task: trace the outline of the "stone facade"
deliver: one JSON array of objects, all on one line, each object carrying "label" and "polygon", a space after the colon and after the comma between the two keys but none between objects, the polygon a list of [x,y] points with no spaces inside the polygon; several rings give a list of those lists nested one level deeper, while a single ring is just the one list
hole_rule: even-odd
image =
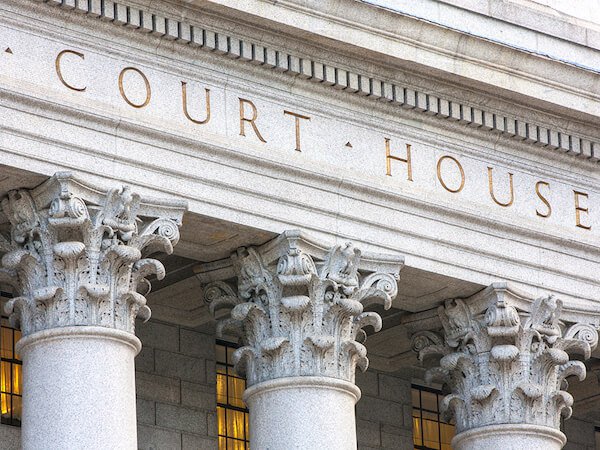
[{"label": "stone facade", "polygon": [[136,359],[137,416],[138,420],[138,447],[144,450],[171,449],[175,450],[212,449],[216,448],[217,442],[215,360],[215,339],[212,327],[202,330],[194,330],[160,322],[151,321],[140,326],[138,333],[143,343],[143,349]]},{"label": "stone facade", "polygon": [[[0,0],[0,286],[2,321],[22,330],[20,341],[1,334],[2,422],[22,425],[22,429],[0,425],[0,448],[42,450],[89,448],[161,450],[218,448],[215,339],[223,338],[240,344],[227,358],[248,383],[242,397],[249,410],[250,446],[256,450],[413,449],[411,386],[426,385],[440,392],[440,414],[456,423],[455,450],[530,448],[592,450],[600,421],[598,371],[600,232],[600,82],[600,33],[592,10],[573,16],[543,0],[362,0],[238,0]],[[433,441],[443,434],[434,410],[421,434]]]}]

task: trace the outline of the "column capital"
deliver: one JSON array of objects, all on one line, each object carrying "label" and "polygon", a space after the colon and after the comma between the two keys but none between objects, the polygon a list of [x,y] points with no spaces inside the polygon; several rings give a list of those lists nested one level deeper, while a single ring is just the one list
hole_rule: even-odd
[{"label": "column capital", "polygon": [[[575,376],[582,380],[586,377],[586,368],[582,361],[589,358],[598,341],[598,332],[593,324],[567,322],[561,319],[562,302],[552,296],[537,298],[525,310],[522,298],[517,298],[503,283],[491,286],[475,297],[473,302],[468,299],[450,299],[437,310],[443,326],[443,334],[439,336],[429,331],[417,333],[413,339],[414,348],[418,350],[422,361],[432,356],[441,357],[438,366],[428,370],[426,376],[428,380],[447,384],[451,392],[442,402],[441,409],[448,416],[454,416],[458,433],[488,425],[511,424],[525,424],[545,426],[560,430],[560,417],[570,418],[573,398],[567,391],[567,377]],[[579,355],[579,359],[571,359],[575,354]]]},{"label": "column capital", "polygon": [[230,316],[218,322],[217,332],[238,335],[244,345],[233,353],[237,371],[246,375],[249,385],[272,379],[296,376],[325,376],[354,382],[355,366],[365,370],[368,364],[366,348],[362,344],[366,336],[363,327],[371,326],[378,332],[382,325],[380,316],[374,312],[363,312],[364,307],[376,303],[388,309],[396,295],[400,269],[403,264],[403,257],[365,253],[348,243],[331,247],[308,238],[298,231],[288,231],[263,246],[238,249],[231,257],[231,263],[237,282],[237,288],[222,281],[207,284],[204,293],[214,315],[222,308],[230,309]]},{"label": "column capital", "polygon": [[134,323],[137,316],[147,320],[151,316],[145,297],[151,287],[146,276],[154,274],[160,279],[164,276],[164,268],[159,261],[144,256],[159,251],[171,253],[179,238],[179,228],[186,202],[143,199],[126,185],[105,191],[93,188],[78,181],[68,172],[59,172],[35,189],[11,190],[1,202],[2,211],[10,223],[10,236],[0,236],[0,250],[6,252],[2,258],[0,281],[12,286],[16,296],[5,305],[13,326],[20,326],[24,336],[43,330],[60,327],[88,325],[107,327],[134,333]]}]

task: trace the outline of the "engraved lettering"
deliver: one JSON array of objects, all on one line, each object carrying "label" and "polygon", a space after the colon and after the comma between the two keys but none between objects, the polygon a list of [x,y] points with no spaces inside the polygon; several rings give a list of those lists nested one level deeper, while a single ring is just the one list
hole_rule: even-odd
[{"label": "engraved lettering", "polygon": [[[146,76],[139,69],[132,67],[125,67],[120,73],[118,79],[119,90],[121,95],[126,102],[131,106],[135,108],[142,108],[148,105],[150,101],[151,97],[151,88],[148,80]],[[130,100],[125,93],[123,82],[123,78],[128,71],[134,72],[140,75],[143,80],[145,85],[146,95],[144,102],[140,103],[135,103]]]},{"label": "engraved lettering", "polygon": [[[263,138],[256,125],[255,122],[258,116],[257,108],[252,101],[243,98],[239,98],[239,105],[240,127],[240,136],[246,136],[245,131],[245,123],[248,122],[252,127],[259,140],[266,144],[266,140]],[[249,105],[252,111],[252,118],[246,118],[245,113],[245,105]]]},{"label": "engraved lettering", "polygon": [[78,87],[74,86],[66,81],[63,76],[61,67],[61,63],[62,57],[66,54],[72,54],[77,56],[83,60],[85,59],[84,54],[76,51],[67,49],[60,52],[57,56],[55,62],[55,67],[57,75],[62,84],[68,88],[72,90],[81,92],[86,90],[86,87]]},{"label": "engraved lettering", "polygon": [[[466,179],[464,170],[462,166],[459,161],[455,158],[448,155],[444,155],[438,160],[437,165],[437,176],[439,181],[444,188],[448,191],[452,193],[456,193],[460,192],[464,188]],[[447,159],[454,162],[460,171],[461,181],[458,188],[453,189],[448,186],[443,180],[441,170],[442,166],[442,162]]]},{"label": "engraved lettering", "polygon": [[581,206],[580,201],[580,197],[588,198],[588,194],[578,191],[574,191],[575,210],[576,216],[576,226],[587,230],[591,230],[591,225],[585,225],[581,223],[581,213],[583,212],[589,214],[589,208]]},{"label": "engraved lettering", "polygon": [[182,88],[182,99],[183,111],[186,118],[192,122],[196,124],[205,124],[209,122],[211,117],[210,93],[210,89],[205,88],[205,102],[206,118],[203,120],[199,120],[192,118],[188,111],[187,100],[187,83],[181,80]]},{"label": "engraved lettering", "polygon": [[489,192],[491,197],[494,202],[500,206],[504,207],[508,207],[512,205],[514,201],[514,194],[513,177],[513,173],[508,173],[509,177],[510,200],[504,203],[500,202],[496,197],[494,193],[493,184],[493,168],[488,166],[488,180]]},{"label": "engraved lettering", "polygon": [[284,110],[284,115],[290,115],[294,117],[295,119],[295,138],[296,146],[295,150],[297,151],[301,151],[300,134],[300,119],[308,120],[312,119],[308,116],[303,115],[286,110]]},{"label": "engraved lettering", "polygon": [[552,208],[549,202],[545,196],[540,192],[540,186],[545,186],[550,192],[550,187],[548,182],[538,181],[535,186],[536,193],[540,199],[546,206],[546,212],[541,212],[536,208],[536,215],[545,218],[549,218],[552,212]]},{"label": "engraved lettering", "polygon": [[386,176],[392,176],[392,172],[391,163],[392,160],[403,162],[407,164],[407,180],[413,182],[412,171],[411,145],[406,143],[406,158],[403,158],[391,155],[391,147],[389,138],[385,138],[386,164]]}]

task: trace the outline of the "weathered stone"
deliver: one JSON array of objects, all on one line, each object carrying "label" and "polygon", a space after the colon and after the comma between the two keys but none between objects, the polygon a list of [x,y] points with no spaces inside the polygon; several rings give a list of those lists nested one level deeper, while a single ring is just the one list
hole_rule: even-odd
[{"label": "weathered stone", "polygon": [[181,391],[182,405],[214,411],[216,407],[215,385],[206,385],[182,381],[181,386]]},{"label": "weathered stone", "polygon": [[206,412],[195,409],[162,403],[156,403],[156,422],[158,426],[206,435],[207,429]]},{"label": "weathered stone", "polygon": [[159,251],[171,253],[179,238],[178,228],[184,208],[184,204],[173,202],[170,216],[160,217],[165,211],[163,205],[157,207],[144,201],[127,186],[112,189],[102,193],[83,190],[69,172],[59,172],[35,190],[12,190],[2,201],[2,210],[11,223],[11,231],[6,254],[2,258],[1,279],[13,287],[17,295],[6,304],[6,310],[14,326],[19,326],[24,336],[43,330],[59,327],[93,325],[134,332],[136,316],[146,320],[151,316],[144,297],[140,292],[149,292],[148,276],[154,274],[160,279],[164,276],[164,268],[160,262],[143,256]]},{"label": "weathered stone", "polygon": [[[231,308],[231,317],[219,322],[217,332],[233,333],[241,337],[244,345],[233,353],[237,371],[245,375],[249,386],[270,379],[294,376],[326,376],[354,382],[356,365],[364,371],[368,365],[365,348],[361,343],[366,337],[363,327],[372,326],[377,332],[381,327],[381,317],[373,312],[362,312],[365,306],[378,303],[388,309],[397,293],[398,273],[404,258],[381,255],[368,255],[369,265],[361,264],[361,251],[349,243],[324,250],[325,245],[309,242],[299,231],[289,231],[261,248],[240,248],[231,258],[237,278],[237,291],[222,281],[206,285],[205,296],[213,313],[221,308]],[[370,268],[379,259],[384,270],[379,272]]]},{"label": "weathered stone", "polygon": [[181,450],[181,433],[172,430],[142,425],[138,425],[138,450]]},{"label": "weathered stone", "polygon": [[378,373],[370,370],[364,372],[358,371],[355,376],[355,381],[356,385],[360,388],[363,395],[378,397],[379,393],[379,384]]},{"label": "weathered stone", "polygon": [[181,400],[180,393],[180,380],[175,378],[167,377],[141,372],[136,372],[136,388],[138,397],[154,401],[178,404]]},{"label": "weathered stone", "polygon": [[148,346],[153,348],[175,352],[179,352],[179,331],[178,327],[153,321],[149,321],[142,327],[138,327],[136,334],[141,341],[144,347]]},{"label": "weathered stone", "polygon": [[213,335],[209,335],[182,328],[180,332],[181,353],[191,356],[209,359],[215,359],[215,339]]},{"label": "weathered stone", "polygon": [[172,377],[180,378],[180,379],[202,384],[206,383],[206,379],[205,360],[201,359],[161,350],[155,350],[155,369],[157,374]]},{"label": "weathered stone", "polygon": [[378,447],[381,443],[380,424],[376,422],[372,422],[367,420],[362,420],[358,419],[356,424],[357,428],[357,442],[359,446],[366,445],[374,447]]},{"label": "weathered stone", "polygon": [[137,420],[139,424],[155,425],[155,418],[156,414],[154,401],[146,400],[141,398],[137,398],[136,404]]},{"label": "weathered stone", "polygon": [[[419,358],[423,360],[433,355],[441,356],[440,366],[429,370],[427,379],[447,383],[452,393],[442,400],[441,411],[444,416],[455,416],[457,433],[455,445],[460,449],[504,443],[508,446],[522,438],[524,444],[561,448],[566,438],[559,432],[561,419],[570,417],[573,398],[565,389],[567,376],[577,376],[581,382],[586,376],[586,368],[581,361],[571,359],[571,354],[578,354],[583,359],[589,358],[598,341],[598,333],[593,325],[561,322],[562,302],[552,297],[540,297],[525,309],[518,296],[503,286],[492,286],[470,301],[459,299],[449,300],[437,310],[444,329],[444,344],[430,332],[418,333],[414,341],[415,348],[420,348]],[[538,441],[531,437],[532,433],[538,434]]]},{"label": "weathered stone", "polygon": [[182,434],[182,450],[214,450],[217,445],[217,439],[211,438],[189,434]]}]

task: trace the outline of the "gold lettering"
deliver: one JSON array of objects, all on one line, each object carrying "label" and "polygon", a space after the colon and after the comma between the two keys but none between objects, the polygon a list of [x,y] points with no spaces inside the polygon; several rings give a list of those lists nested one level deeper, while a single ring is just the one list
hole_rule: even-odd
[{"label": "gold lettering", "polygon": [[210,89],[206,88],[205,89],[206,118],[203,120],[199,120],[193,119],[190,115],[188,111],[187,102],[187,83],[181,80],[182,88],[182,98],[183,110],[185,117],[195,124],[204,124],[208,123],[211,117],[210,98]]},{"label": "gold lettering", "polygon": [[[150,101],[151,97],[151,88],[149,82],[147,78],[139,69],[132,67],[125,67],[120,73],[118,79],[119,90],[121,95],[126,102],[131,106],[135,108],[142,108],[148,105]],[[134,103],[129,99],[125,93],[124,89],[123,80],[125,73],[129,71],[135,72],[141,76],[145,84],[146,93],[146,97],[143,103],[138,104]]]},{"label": "gold lettering", "polygon": [[411,146],[411,144],[406,144],[406,159],[395,156],[392,156],[391,153],[390,138],[385,138],[386,164],[386,176],[392,176],[391,164],[391,160],[403,162],[407,164],[407,177],[408,181],[413,181],[412,174]]},{"label": "gold lettering", "polygon": [[512,205],[514,201],[513,173],[508,173],[509,177],[510,195],[510,200],[505,203],[498,201],[494,194],[493,185],[493,168],[488,166],[488,178],[489,192],[494,202],[500,206],[504,207],[508,207]]},{"label": "gold lettering", "polygon": [[295,134],[296,146],[295,150],[297,151],[301,151],[300,136],[300,119],[308,120],[312,119],[310,117],[303,115],[298,114],[290,111],[284,110],[284,115],[290,115],[294,117],[295,119]]},{"label": "gold lettering", "polygon": [[78,88],[66,82],[62,74],[61,65],[61,61],[62,57],[66,54],[72,54],[77,56],[84,60],[85,58],[84,54],[76,51],[70,50],[62,50],[57,56],[55,62],[55,67],[57,75],[59,79],[62,83],[64,85],[68,88],[75,91],[85,91],[87,87]]},{"label": "gold lettering", "polygon": [[[239,98],[239,104],[240,126],[240,136],[246,136],[245,131],[245,122],[249,122],[252,127],[259,140],[266,144],[266,140],[262,136],[259,131],[255,123],[258,116],[257,108],[252,101],[243,98]],[[245,105],[247,104],[251,106],[252,112],[252,118],[245,118]]]},{"label": "gold lettering", "polygon": [[[466,179],[464,170],[463,170],[462,166],[457,159],[448,155],[446,155],[441,157],[438,161],[437,166],[437,175],[438,179],[443,187],[448,191],[452,193],[457,193],[461,191],[464,187]],[[459,169],[461,177],[461,181],[459,187],[455,189],[448,187],[442,178],[441,169],[442,163],[445,159],[449,159],[455,163]]]},{"label": "gold lettering", "polygon": [[551,217],[550,216],[552,212],[552,208],[548,200],[544,197],[540,191],[540,186],[546,186],[550,191],[550,188],[549,183],[542,181],[538,181],[535,186],[536,193],[540,199],[545,204],[547,208],[547,212],[543,213],[536,209],[536,215],[545,218]]},{"label": "gold lettering", "polygon": [[585,229],[590,230],[592,225],[585,225],[581,223],[581,212],[589,213],[588,207],[582,207],[579,202],[580,197],[588,198],[588,195],[589,194],[574,190],[575,209],[576,215],[576,226]]}]

